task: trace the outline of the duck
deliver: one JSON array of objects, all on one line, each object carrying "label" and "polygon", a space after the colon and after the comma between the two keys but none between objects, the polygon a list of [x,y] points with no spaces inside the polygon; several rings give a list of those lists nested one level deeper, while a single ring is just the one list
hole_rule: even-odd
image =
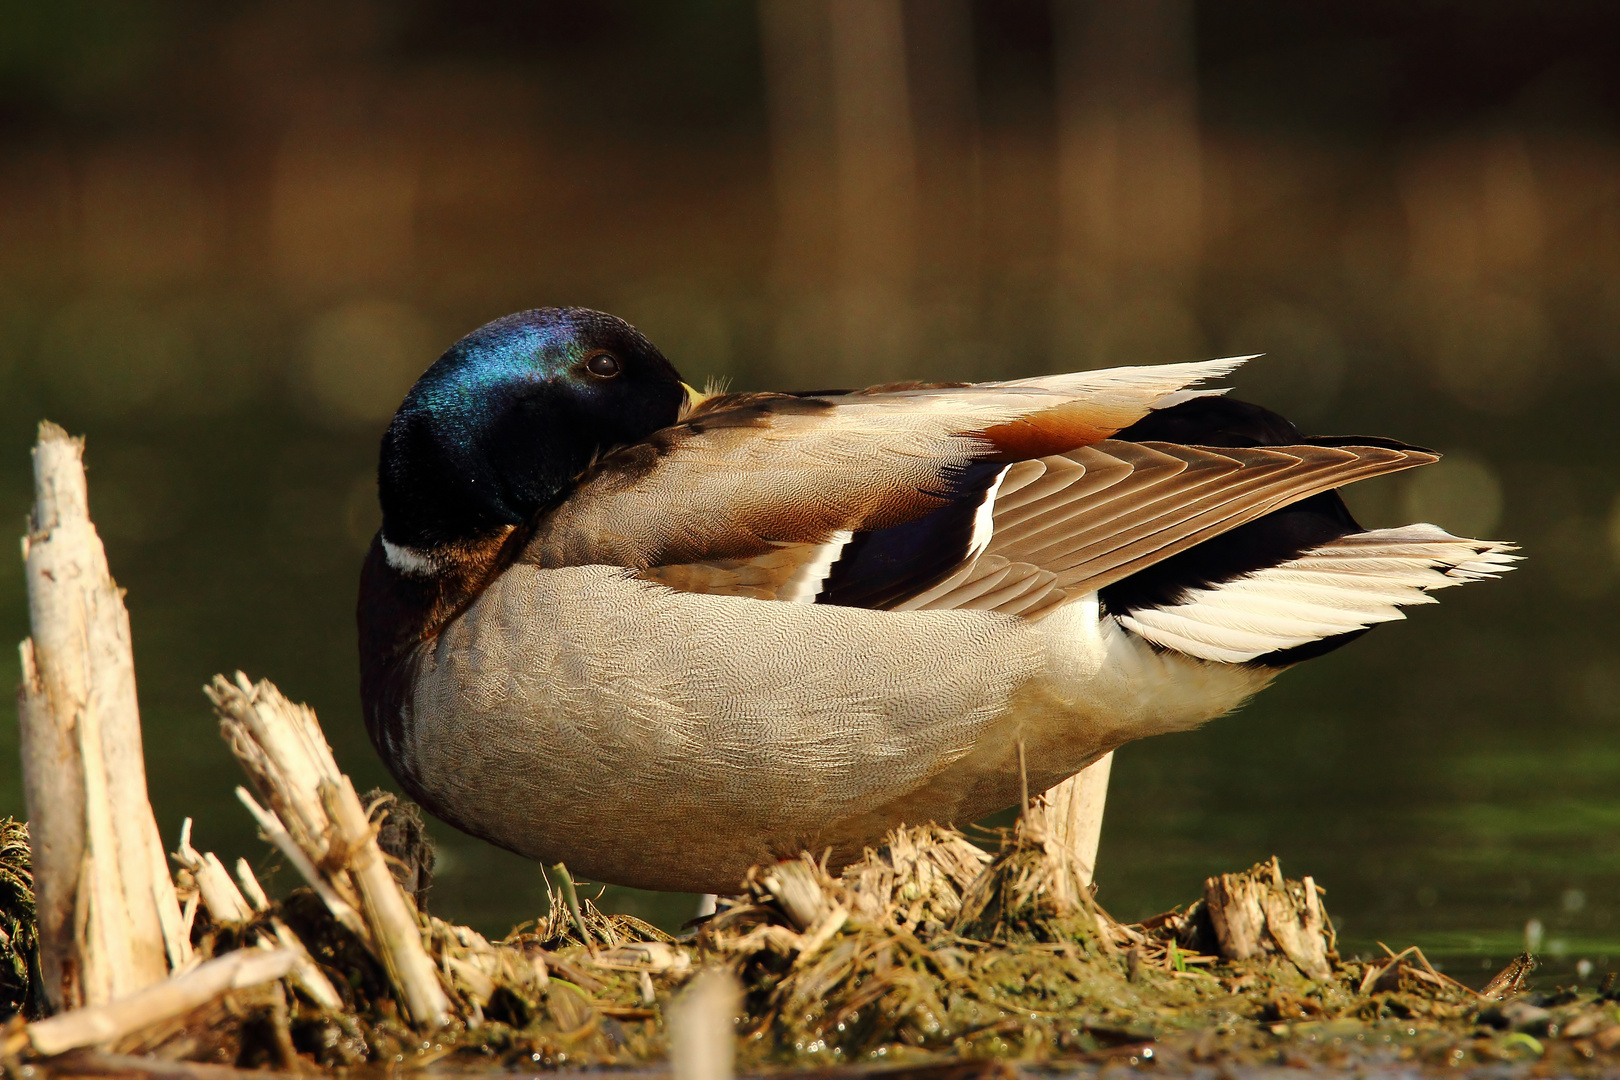
[{"label": "duck", "polygon": [[1336,649],[1445,588],[1500,575],[1516,561],[1513,544],[1457,537],[1432,524],[1363,529],[1338,493],[1346,484],[1433,463],[1437,453],[1383,437],[1307,436],[1282,416],[1209,387],[1248,357],[1118,368],[978,383],[897,383],[852,390],[698,393],[648,338],[619,317],[563,306],[523,311],[486,324],[450,346],[411,387],[381,440],[378,481],[382,520],[363,565],[357,609],[363,714],[371,742],[406,793],[455,829],[591,880],[655,890],[734,894],[752,866],[813,851],[836,871],[901,824],[969,823],[1061,782],[1130,740],[1192,729],[1236,709],[1292,666]]}]

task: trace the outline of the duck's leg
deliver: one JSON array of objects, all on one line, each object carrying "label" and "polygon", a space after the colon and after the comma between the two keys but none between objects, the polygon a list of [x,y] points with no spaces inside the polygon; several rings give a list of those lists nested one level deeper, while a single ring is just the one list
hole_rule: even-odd
[{"label": "duck's leg", "polygon": [[1085,769],[1047,791],[1045,797],[1048,807],[1048,822],[1057,840],[1068,848],[1079,862],[1086,884],[1093,884],[1095,867],[1113,754],[1111,750]]}]

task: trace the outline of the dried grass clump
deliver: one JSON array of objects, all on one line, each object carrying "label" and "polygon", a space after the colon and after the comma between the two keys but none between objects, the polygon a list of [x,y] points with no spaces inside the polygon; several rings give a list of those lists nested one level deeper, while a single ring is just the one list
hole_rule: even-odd
[{"label": "dried grass clump", "polygon": [[46,1006],[43,997],[29,833],[26,824],[5,816],[0,819],[0,1015],[22,1012],[30,1016],[42,1015]]},{"label": "dried grass clump", "polygon": [[983,873],[968,888],[955,927],[961,935],[983,941],[1068,943],[1091,951],[1112,949],[1112,922],[1096,905],[1084,871],[1073,850],[1058,842],[1044,823],[1042,814],[1021,816],[1011,836]]},{"label": "dried grass clump", "polygon": [[760,1056],[822,1061],[895,1060],[942,1052],[968,1057],[1084,1051],[1152,1034],[1137,1021],[1152,997],[1190,1003],[1208,978],[1186,972],[1188,955],[1171,944],[1173,933],[1120,926],[1097,907],[1071,856],[1027,819],[1001,837],[1000,850],[993,856],[968,843],[960,834],[934,826],[894,831],[885,846],[833,877],[810,855],[751,872],[745,896],[725,901],[699,931],[699,946],[731,967],[744,989],[751,1045]]}]

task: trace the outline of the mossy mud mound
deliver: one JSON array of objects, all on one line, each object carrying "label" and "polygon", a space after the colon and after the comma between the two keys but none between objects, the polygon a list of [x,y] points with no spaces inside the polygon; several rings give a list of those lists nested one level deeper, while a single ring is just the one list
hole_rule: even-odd
[{"label": "mossy mud mound", "polygon": [[[198,957],[223,956],[266,935],[295,934],[342,999],[337,1010],[315,1002],[292,980],[232,991],[200,1008],[89,1050],[38,1060],[12,1048],[11,1075],[184,1070],[183,1062],[286,1071],[423,1068],[433,1071],[599,1067],[661,1070],[683,997],[700,971],[735,987],[726,1017],[736,1034],[737,1069],[744,1072],[989,1069],[1088,1070],[1126,1066],[1200,1075],[1269,1067],[1395,1070],[1468,1066],[1496,1073],[1598,1074],[1620,1070],[1620,1002],[1613,991],[1527,992],[1522,960],[1482,993],[1457,984],[1411,949],[1368,963],[1338,957],[1315,883],[1285,879],[1275,861],[1206,882],[1202,900],[1134,926],[1117,923],[1098,907],[1067,852],[1043,836],[1037,812],[1003,835],[994,855],[937,826],[902,830],[836,878],[809,856],[754,870],[745,891],[678,940],[626,915],[604,915],[564,882],[547,917],[495,942],[431,916],[420,917],[424,941],[451,1002],[454,1020],[426,1036],[407,1021],[383,964],[312,890],[302,889],[236,923],[197,913],[191,935]],[[7,911],[7,941],[25,943],[1,964],[12,981],[28,970],[26,919]],[[397,860],[396,876],[421,883],[421,856]],[[9,873],[26,880],[13,850]]]}]

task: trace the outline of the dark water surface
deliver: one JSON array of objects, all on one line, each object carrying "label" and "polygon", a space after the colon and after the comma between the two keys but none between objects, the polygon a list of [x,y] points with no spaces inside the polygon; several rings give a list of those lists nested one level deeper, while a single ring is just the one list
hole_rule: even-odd
[{"label": "dark water surface", "polygon": [[[870,5],[898,21],[846,27],[851,11],[806,3],[801,24],[770,4],[630,5],[601,3],[319,9],[270,4],[109,6],[32,19],[0,53],[0,508],[21,532],[33,425],[46,416],[88,436],[92,507],[133,616],[153,800],[167,837],[193,815],[198,846],[249,858],[289,888],[231,794],[238,777],[198,688],[215,672],[242,668],[316,707],[342,764],[363,788],[387,782],[359,724],[352,608],[360,559],[375,523],[376,438],[410,380],[457,335],[518,307],[567,302],[601,306],[638,322],[694,383],[725,376],[738,388],[988,377],[1265,351],[1233,384],[1313,431],[1380,433],[1446,451],[1442,465],[1356,489],[1351,500],[1371,527],[1417,520],[1521,542],[1529,561],[1505,579],[1441,593],[1439,603],[1289,674],[1237,716],[1119,752],[1100,857],[1101,902],[1132,919],[1196,898],[1204,876],[1279,855],[1288,874],[1316,876],[1350,953],[1417,944],[1461,978],[1487,974],[1534,937],[1557,978],[1596,980],[1620,962],[1620,424],[1620,135],[1613,12],[1568,4],[1532,21],[1504,5],[1463,26],[1440,4],[1406,16],[1356,3],[1308,16],[1290,4],[1167,5],[1145,30],[1038,4]],[[538,868],[441,827],[436,912],[498,934],[546,904]],[[601,902],[675,927],[695,900],[607,889]],[[0,561],[0,640],[27,633],[20,563]],[[1129,47],[1155,60],[1110,73],[1091,61]],[[0,768],[0,811],[21,812],[20,782]],[[0,756],[15,761],[12,726],[0,724]],[[879,42],[851,66],[850,42]]]}]

